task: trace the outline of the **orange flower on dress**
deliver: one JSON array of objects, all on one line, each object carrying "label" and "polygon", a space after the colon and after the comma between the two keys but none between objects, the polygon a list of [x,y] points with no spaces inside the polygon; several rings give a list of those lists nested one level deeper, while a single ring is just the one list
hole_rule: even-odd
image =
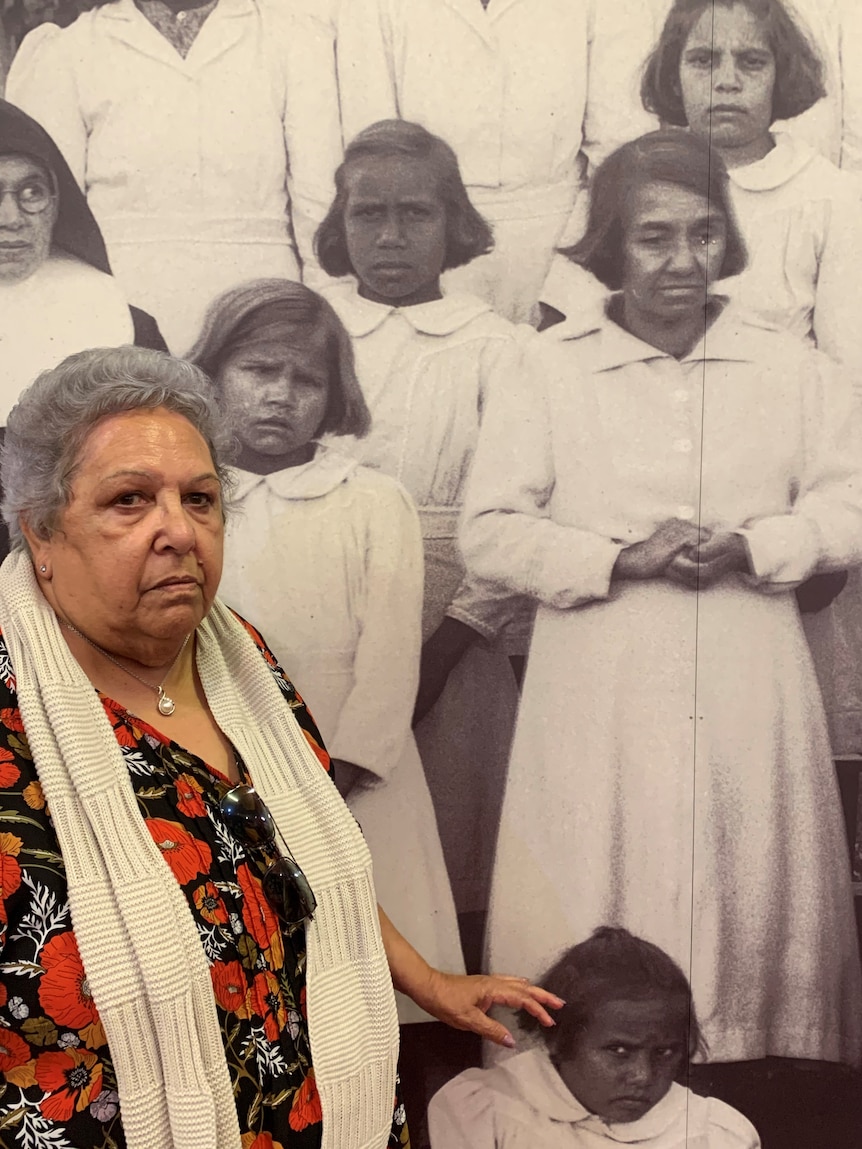
[{"label": "orange flower on dress", "polygon": [[181,886],[199,876],[208,876],[212,860],[211,848],[204,842],[197,839],[178,823],[160,818],[147,818],[146,823],[153,838]]},{"label": "orange flower on dress", "polygon": [[177,807],[182,814],[188,817],[201,817],[206,815],[206,808],[201,796],[203,792],[202,786],[191,775],[183,773],[179,776],[175,784],[178,800]]},{"label": "orange flower on dress", "polygon": [[45,808],[46,802],[41,784],[38,780],[34,780],[27,785],[23,791],[23,797],[26,803],[31,809],[40,810]]},{"label": "orange flower on dress", "polygon": [[266,1037],[271,1041],[277,1041],[287,1021],[287,1015],[284,1001],[278,981],[272,972],[266,970],[256,975],[248,993],[248,1005],[250,1012],[263,1020]]},{"label": "orange flower on dress", "polygon": [[300,1131],[308,1126],[322,1121],[322,1112],[313,1067],[294,1096],[289,1117],[290,1127],[296,1131]]},{"label": "orange flower on dress", "polygon": [[99,1015],[91,993],[73,931],[67,931],[52,938],[43,948],[40,955],[40,964],[46,969],[38,988],[39,1001],[49,1017],[59,1025],[79,1029],[99,1022]]},{"label": "orange flower on dress", "polygon": [[31,1054],[30,1048],[26,1041],[16,1033],[4,1027],[0,1027],[0,1073],[7,1074],[12,1070],[24,1065],[30,1060]]},{"label": "orange flower on dress", "polygon": [[244,971],[239,961],[234,960],[229,962],[216,962],[210,969],[215,999],[223,1009],[245,1019],[250,1016],[246,1002],[248,988]]},{"label": "orange flower on dress", "polygon": [[20,771],[15,763],[13,753],[9,750],[5,748],[0,748],[0,788],[10,787],[16,783],[20,777]]},{"label": "orange flower on dress", "polygon": [[193,900],[195,906],[205,920],[211,924],[224,924],[228,922],[229,915],[217,888],[212,882],[208,881],[194,889]]},{"label": "orange flower on dress", "polygon": [[70,1048],[63,1051],[44,1053],[36,1059],[35,1072],[36,1080],[40,1088],[49,1095],[40,1104],[40,1109],[44,1116],[54,1121],[68,1121],[74,1112],[83,1110],[98,1096],[102,1088],[102,1065],[96,1054],[86,1050]]}]

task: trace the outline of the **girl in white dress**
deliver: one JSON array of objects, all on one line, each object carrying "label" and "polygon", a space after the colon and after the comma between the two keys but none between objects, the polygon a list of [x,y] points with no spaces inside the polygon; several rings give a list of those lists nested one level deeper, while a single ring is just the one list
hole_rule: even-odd
[{"label": "girl in white dress", "polygon": [[[862,394],[862,327],[857,304],[862,295],[862,206],[856,181],[790,133],[770,131],[773,122],[806,111],[822,93],[819,62],[810,43],[779,0],[724,0],[714,6],[704,0],[676,0],[644,74],[644,104],[668,123],[684,126],[710,140],[729,168],[733,203],[749,253],[749,267],[725,288],[735,302],[790,330],[846,367],[854,384]],[[835,756],[862,753],[862,576],[856,571],[833,607],[805,619],[826,704]]]},{"label": "girl in white dress", "polygon": [[526,328],[516,329],[477,297],[441,293],[441,272],[467,264],[492,244],[489,228],[469,202],[452,149],[419,125],[387,120],[364,131],[350,145],[336,177],[337,197],[316,238],[320,265],[333,276],[352,275],[356,280],[326,293],[353,339],[359,380],[373,417],[370,434],[355,447],[362,462],[403,482],[419,508],[425,555],[424,642],[417,712],[417,739],[436,808],[458,912],[483,913],[517,697],[516,683],[506,653],[524,654],[527,638],[498,639],[512,612],[512,600],[465,576],[455,537],[463,490],[478,435],[481,412],[494,376],[504,370],[507,353]]},{"label": "girl in white dress", "polygon": [[469,1069],[445,1085],[430,1102],[429,1115],[432,1149],[609,1149],[621,1143],[636,1144],[646,1149],[760,1149],[758,1133],[743,1115],[720,1100],[698,1096],[677,1082],[688,1059],[702,1043],[688,982],[679,967],[661,949],[621,928],[601,927],[589,939],[569,949],[541,979],[541,984],[566,1002],[552,1030],[539,1033],[530,1048],[492,1069]]},{"label": "girl in white dress", "polygon": [[847,850],[823,707],[792,590],[810,575],[862,562],[862,430],[852,391],[827,360],[791,336],[704,292],[717,278],[739,272],[745,260],[720,159],[699,136],[671,130],[623,146],[597,173],[589,226],[577,256],[614,293],[603,316],[577,318],[526,348],[519,378],[489,402],[466,501],[462,543],[470,570],[537,599],[539,606],[510,766],[495,868],[489,928],[489,956],[536,973],[570,940],[609,920],[661,944],[688,972],[712,1059],[731,1062],[772,1056],[856,1062],[862,1052],[862,992]]},{"label": "girl in white dress", "polygon": [[[365,435],[370,418],[355,376],[349,339],[328,303],[305,287],[285,280],[258,280],[228,292],[212,305],[192,357],[216,382],[239,444],[236,499],[240,507],[228,529],[222,589],[223,599],[251,621],[266,622],[273,650],[288,673],[303,681],[303,692],[335,763],[336,781],[370,844],[377,886],[393,921],[413,945],[448,972],[463,972],[456,917],[431,801],[410,723],[418,679],[422,598],[422,551],[416,512],[400,483],[365,468],[319,436]],[[402,1021],[432,1020],[408,999],[399,994],[399,1015]]]}]

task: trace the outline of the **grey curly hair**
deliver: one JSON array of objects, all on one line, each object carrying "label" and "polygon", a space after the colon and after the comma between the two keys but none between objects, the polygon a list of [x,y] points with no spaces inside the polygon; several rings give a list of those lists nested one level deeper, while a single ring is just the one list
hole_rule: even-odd
[{"label": "grey curly hair", "polygon": [[213,386],[203,371],[166,353],[130,346],[87,350],[68,357],[54,369],[42,373],[20,396],[9,416],[0,459],[0,483],[3,493],[0,511],[8,527],[12,549],[28,549],[21,527],[22,516],[38,537],[47,538],[55,527],[64,508],[68,505],[73,480],[84,443],[98,421],[107,416],[139,410],[163,408],[185,417],[207,442],[221,486],[223,507],[229,506],[232,483],[228,466],[232,442],[219,411]]}]

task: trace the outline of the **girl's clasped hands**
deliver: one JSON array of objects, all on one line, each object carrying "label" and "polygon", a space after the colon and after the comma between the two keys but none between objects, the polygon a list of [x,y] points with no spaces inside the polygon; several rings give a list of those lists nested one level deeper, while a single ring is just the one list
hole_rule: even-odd
[{"label": "girl's clasped hands", "polygon": [[665,578],[692,589],[704,589],[721,581],[726,575],[736,572],[750,572],[749,553],[744,538],[734,532],[713,531],[686,520],[671,518],[661,523],[648,538],[623,549],[618,556],[613,572],[613,579],[639,580]]}]

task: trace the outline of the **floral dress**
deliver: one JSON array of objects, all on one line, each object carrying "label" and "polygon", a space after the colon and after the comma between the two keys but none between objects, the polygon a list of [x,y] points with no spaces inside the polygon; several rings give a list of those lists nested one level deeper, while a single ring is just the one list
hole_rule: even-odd
[{"label": "floral dress", "polygon": [[[242,1149],[317,1149],[321,1144],[322,1116],[311,1059],[305,1005],[305,926],[281,927],[262,892],[260,879],[268,861],[244,850],[228,832],[219,815],[219,802],[231,781],[105,696],[101,697],[124,756],[142,817],[186,896],[209,964],[220,1025],[238,1112]],[[0,635],[0,1144],[11,1149],[118,1149],[125,1145],[116,1079],[106,1039],[79,954],[70,916],[63,861],[17,707],[14,673]],[[249,628],[310,743],[327,770],[330,762],[309,712],[258,634]],[[403,1107],[396,1095],[389,1147],[410,1145]]]}]

